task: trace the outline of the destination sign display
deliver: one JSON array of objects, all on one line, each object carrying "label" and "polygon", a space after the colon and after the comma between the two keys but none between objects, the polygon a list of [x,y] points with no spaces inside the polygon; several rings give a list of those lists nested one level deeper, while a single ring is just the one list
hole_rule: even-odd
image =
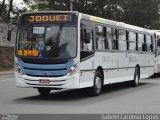
[{"label": "destination sign display", "polygon": [[37,50],[18,50],[17,55],[18,53],[18,56],[30,57],[28,56],[37,57],[39,55],[39,51]]},{"label": "destination sign display", "polygon": [[27,15],[22,15],[21,20],[22,25],[24,22],[24,24],[27,23],[70,23],[74,22],[75,18],[75,15],[73,14],[33,14],[29,15],[31,14],[25,14]]}]

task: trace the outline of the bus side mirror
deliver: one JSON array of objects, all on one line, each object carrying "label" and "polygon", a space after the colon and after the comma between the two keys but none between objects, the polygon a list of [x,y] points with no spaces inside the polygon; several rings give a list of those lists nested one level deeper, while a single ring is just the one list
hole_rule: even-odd
[{"label": "bus side mirror", "polygon": [[11,30],[8,30],[7,40],[10,41],[11,41]]}]

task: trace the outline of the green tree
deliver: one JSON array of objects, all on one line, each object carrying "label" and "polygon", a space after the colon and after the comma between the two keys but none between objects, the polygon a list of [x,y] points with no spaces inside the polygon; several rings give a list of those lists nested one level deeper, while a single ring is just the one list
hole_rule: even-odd
[{"label": "green tree", "polygon": [[8,21],[7,20],[7,6],[4,1],[1,3],[0,4],[0,10],[1,8],[0,13],[0,22]]},{"label": "green tree", "polygon": [[125,17],[125,22],[135,25],[143,27],[150,24],[150,21],[155,20],[157,19],[158,13],[157,15],[158,11],[158,5],[157,1],[153,0],[128,0],[128,2],[126,2],[126,5],[127,7],[124,12],[125,14],[124,19]]},{"label": "green tree", "polygon": [[13,10],[13,0],[10,0],[9,3],[9,7],[8,14],[7,19],[8,17],[7,22],[9,22],[10,21],[11,13]]},{"label": "green tree", "polygon": [[156,30],[160,30],[160,21],[154,20],[152,22],[151,20],[150,27],[150,28]]},{"label": "green tree", "polygon": [[1,5],[0,8],[0,17],[1,17],[3,10],[5,6],[5,0],[3,0]]},{"label": "green tree", "polygon": [[[113,20],[120,21],[135,25],[143,27],[145,26],[149,26],[151,21],[159,19],[158,18],[158,5],[160,4],[160,0],[75,0],[74,4],[73,5],[73,10],[78,11],[83,13],[101,17]],[[31,11],[38,10],[69,10],[70,6],[70,0],[29,0],[33,3],[29,5]],[[28,0],[23,0],[27,3],[28,3]]]},{"label": "green tree", "polygon": [[8,0],[9,3],[5,3],[5,0],[3,0],[0,4],[0,22],[8,22],[13,21],[11,20],[17,21],[17,19],[20,13],[23,12],[27,11],[27,8],[19,8],[19,6],[12,3],[16,1],[17,0]]}]

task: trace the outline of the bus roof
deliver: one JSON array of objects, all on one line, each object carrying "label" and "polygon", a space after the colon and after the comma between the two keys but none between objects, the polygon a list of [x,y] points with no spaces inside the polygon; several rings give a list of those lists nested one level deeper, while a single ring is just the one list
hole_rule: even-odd
[{"label": "bus roof", "polygon": [[82,19],[85,19],[90,20],[94,22],[105,24],[113,27],[125,28],[126,29],[134,30],[147,33],[149,34],[153,34],[153,32],[151,30],[144,28],[132,25],[124,23],[125,22],[120,22],[106,19],[98,17],[85,14],[82,13]]},{"label": "bus roof", "polygon": [[74,11],[32,11],[34,12],[29,12],[21,13],[21,15],[28,14],[32,14],[45,13],[73,13],[78,14],[80,12]]},{"label": "bus roof", "polygon": [[86,14],[75,11],[36,11],[32,12],[29,12],[23,13],[20,15],[31,14],[50,13],[71,13],[80,14],[78,13],[82,14],[82,19],[84,19],[99,23],[105,24],[110,26],[115,27],[123,28],[137,31],[142,32],[144,32],[150,34],[154,34],[152,33],[154,32],[148,29],[132,25],[124,23],[125,22],[121,22],[110,20],[103,18],[98,17]]}]

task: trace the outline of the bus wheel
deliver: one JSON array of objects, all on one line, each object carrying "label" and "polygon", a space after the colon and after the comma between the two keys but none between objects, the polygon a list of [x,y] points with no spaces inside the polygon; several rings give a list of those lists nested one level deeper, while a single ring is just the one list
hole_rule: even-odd
[{"label": "bus wheel", "polygon": [[135,79],[130,82],[132,87],[137,87],[139,84],[140,75],[139,72],[140,74],[139,69],[137,66],[135,69],[134,78]]},{"label": "bus wheel", "polygon": [[91,89],[91,95],[94,96],[99,96],[101,93],[103,84],[102,75],[100,71],[96,71],[94,78],[94,85]]},{"label": "bus wheel", "polygon": [[39,95],[45,96],[49,95],[51,90],[52,89],[46,88],[37,88],[39,93],[41,94]]}]

